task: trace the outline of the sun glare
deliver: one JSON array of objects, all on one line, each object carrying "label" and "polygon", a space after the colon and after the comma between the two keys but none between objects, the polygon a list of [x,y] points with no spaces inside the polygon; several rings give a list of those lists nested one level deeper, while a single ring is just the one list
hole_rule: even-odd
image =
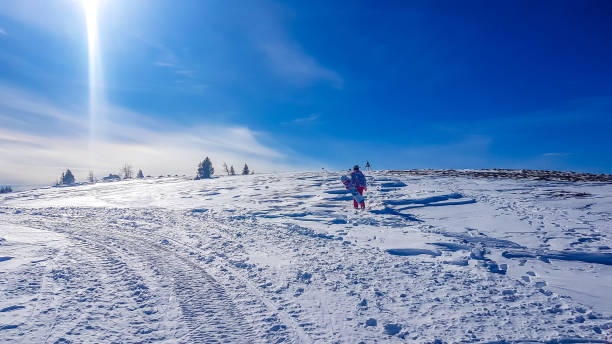
[{"label": "sun glare", "polygon": [[95,160],[95,146],[98,117],[101,108],[100,104],[102,88],[101,86],[102,76],[100,60],[98,29],[98,19],[97,15],[98,5],[98,0],[81,0],[85,15],[87,29],[88,49],[88,66],[89,80],[88,84],[89,92],[89,131],[90,141],[89,145],[90,159],[90,168],[93,167]]},{"label": "sun glare", "polygon": [[98,0],[81,0],[81,2],[85,12],[85,16],[86,20],[88,41],[90,52],[93,46],[95,49],[95,43],[97,43],[97,6]]}]

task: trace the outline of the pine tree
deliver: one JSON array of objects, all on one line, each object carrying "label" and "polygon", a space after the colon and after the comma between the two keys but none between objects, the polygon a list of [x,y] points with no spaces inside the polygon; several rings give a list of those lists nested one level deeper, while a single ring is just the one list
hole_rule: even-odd
[{"label": "pine tree", "polygon": [[95,181],[95,179],[93,171],[90,170],[89,173],[88,177],[88,181],[91,183],[94,183]]},{"label": "pine tree", "polygon": [[73,184],[74,184],[75,180],[74,176],[70,170],[68,168],[67,170],[64,174],[63,172],[62,175],[60,179],[60,184],[66,185]]},{"label": "pine tree", "polygon": [[233,176],[236,175],[233,165],[232,167],[231,165],[229,174]]},{"label": "pine tree", "polygon": [[195,177],[196,180],[200,179],[211,178],[211,177],[214,173],[214,169],[210,160],[207,156],[204,161],[201,162],[198,166],[196,178]]},{"label": "pine tree", "polygon": [[145,177],[144,176],[143,173],[141,169],[140,168],[137,174],[137,178],[141,179]]},{"label": "pine tree", "polygon": [[8,193],[12,192],[12,188],[9,186],[2,186],[4,187],[0,187],[0,194]]},{"label": "pine tree", "polygon": [[247,164],[245,163],[244,167],[243,168],[242,175],[248,175],[249,173],[249,169]]}]

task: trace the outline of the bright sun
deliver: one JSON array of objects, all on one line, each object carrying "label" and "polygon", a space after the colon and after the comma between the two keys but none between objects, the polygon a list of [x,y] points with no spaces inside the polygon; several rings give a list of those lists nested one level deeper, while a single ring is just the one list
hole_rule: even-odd
[{"label": "bright sun", "polygon": [[80,0],[84,8],[86,20],[88,36],[89,43],[90,49],[95,45],[97,38],[97,10],[98,0]]}]

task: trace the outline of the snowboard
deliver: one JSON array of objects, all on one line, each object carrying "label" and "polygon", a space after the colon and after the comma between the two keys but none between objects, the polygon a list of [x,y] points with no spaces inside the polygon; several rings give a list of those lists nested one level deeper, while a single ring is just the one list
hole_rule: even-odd
[{"label": "snowboard", "polygon": [[358,203],[360,203],[364,201],[364,197],[361,195],[359,193],[352,183],[351,182],[350,178],[346,176],[342,176],[341,179],[342,183],[347,187],[349,191],[357,202]]}]

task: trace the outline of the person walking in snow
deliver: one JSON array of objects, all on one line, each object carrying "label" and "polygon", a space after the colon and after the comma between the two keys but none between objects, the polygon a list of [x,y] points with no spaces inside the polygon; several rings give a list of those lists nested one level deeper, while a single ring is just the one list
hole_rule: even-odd
[{"label": "person walking in snow", "polygon": [[[355,165],[350,175],[351,180],[351,184],[356,188],[360,195],[363,195],[363,191],[367,191],[366,179],[363,173],[359,170],[359,165]],[[365,209],[365,200],[358,204],[356,199],[353,199],[354,207],[357,210],[361,205],[361,209]]]}]

